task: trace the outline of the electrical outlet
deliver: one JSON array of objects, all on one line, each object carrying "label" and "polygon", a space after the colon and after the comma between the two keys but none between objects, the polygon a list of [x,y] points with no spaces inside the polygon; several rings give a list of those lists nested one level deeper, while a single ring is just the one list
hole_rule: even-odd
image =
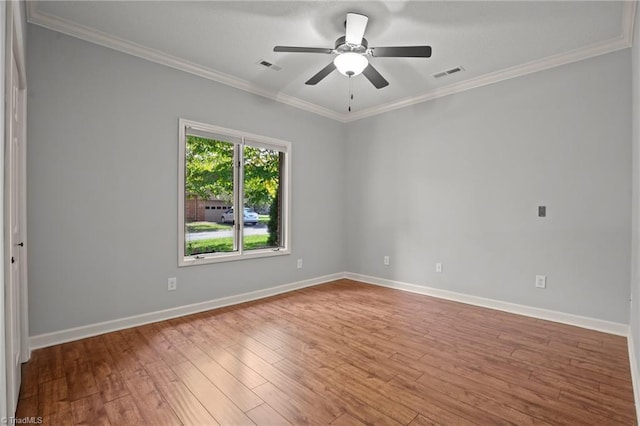
[{"label": "electrical outlet", "polygon": [[547,213],[547,211],[546,206],[538,206],[538,217],[546,217]]},{"label": "electrical outlet", "polygon": [[545,289],[546,287],[546,276],[540,275],[536,275],[535,286],[536,288],[540,288]]},{"label": "electrical outlet", "polygon": [[168,291],[175,291],[177,288],[177,278],[175,277],[170,277],[172,278],[168,278]]},{"label": "electrical outlet", "polygon": [[298,259],[297,262],[297,269],[302,269],[303,267],[303,259]]},{"label": "electrical outlet", "polygon": [[384,265],[386,265],[386,266],[390,265],[390,257],[388,256],[384,256],[383,261]]},{"label": "electrical outlet", "polygon": [[441,273],[442,273],[443,270],[442,263],[436,263],[436,272]]}]

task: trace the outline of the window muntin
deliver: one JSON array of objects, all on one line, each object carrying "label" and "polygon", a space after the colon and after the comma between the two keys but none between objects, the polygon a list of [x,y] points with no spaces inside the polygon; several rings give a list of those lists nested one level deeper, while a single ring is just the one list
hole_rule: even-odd
[{"label": "window muntin", "polygon": [[[180,119],[179,198],[179,266],[284,254],[289,254],[289,179],[290,143]],[[219,204],[208,211],[205,206],[213,203]],[[241,205],[242,209],[234,208]]]}]

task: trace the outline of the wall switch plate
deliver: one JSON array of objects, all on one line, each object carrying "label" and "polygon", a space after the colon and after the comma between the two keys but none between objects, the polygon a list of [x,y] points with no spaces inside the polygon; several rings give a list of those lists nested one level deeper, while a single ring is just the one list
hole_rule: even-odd
[{"label": "wall switch plate", "polygon": [[302,269],[303,267],[303,259],[298,259],[297,262],[297,269]]},{"label": "wall switch plate", "polygon": [[177,278],[175,277],[170,277],[172,278],[168,278],[168,286],[167,290],[170,291],[175,291],[177,288]]},{"label": "wall switch plate", "polygon": [[384,265],[386,265],[386,266],[390,265],[390,257],[388,256],[384,256],[383,261]]},{"label": "wall switch plate", "polygon": [[546,288],[546,276],[540,275],[536,275],[535,286],[537,288],[542,288],[542,289]]},{"label": "wall switch plate", "polygon": [[442,263],[436,263],[436,272],[441,273],[442,273],[443,269]]}]

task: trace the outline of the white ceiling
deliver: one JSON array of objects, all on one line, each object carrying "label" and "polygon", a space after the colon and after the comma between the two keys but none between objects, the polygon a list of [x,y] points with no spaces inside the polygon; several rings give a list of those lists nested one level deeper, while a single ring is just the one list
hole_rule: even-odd
[{"label": "white ceiling", "polygon": [[[349,121],[440,96],[613,51],[630,46],[636,2],[555,1],[537,2],[379,1],[228,1],[191,2],[179,1],[70,1],[31,1],[28,8],[30,22],[112,48],[180,69],[342,121]],[[433,50],[432,58],[372,58],[371,62],[391,85],[377,91],[362,75],[352,78],[353,100],[351,113],[347,112],[349,79],[335,71],[316,86],[308,86],[303,83],[332,60],[332,55],[300,53],[274,53],[274,45],[317,47],[333,47],[336,39],[344,34],[344,22],[347,11],[368,15],[370,21],[365,34],[370,46],[431,45]],[[466,71],[438,79],[432,74],[461,65]],[[276,71],[255,64],[262,58],[283,68]]]}]

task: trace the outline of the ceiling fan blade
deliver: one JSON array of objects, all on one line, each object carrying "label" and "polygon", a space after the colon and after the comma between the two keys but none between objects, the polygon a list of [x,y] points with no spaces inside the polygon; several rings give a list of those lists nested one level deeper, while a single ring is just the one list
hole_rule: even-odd
[{"label": "ceiling fan blade", "polygon": [[310,85],[314,85],[321,81],[323,79],[336,69],[336,67],[333,62],[330,63],[316,74],[307,81],[306,80],[305,84]]},{"label": "ceiling fan blade", "polygon": [[362,44],[362,40],[368,21],[368,17],[364,15],[353,13],[348,13],[346,21],[346,43],[352,45],[358,46]]},{"label": "ceiling fan blade", "polygon": [[284,46],[275,46],[273,50],[276,52],[281,52],[304,53],[316,53],[331,54],[333,51],[333,49],[327,48],[300,47]]},{"label": "ceiling fan blade", "polygon": [[432,50],[430,46],[405,46],[403,47],[373,47],[370,49],[372,57],[421,57],[428,58],[431,56]]},{"label": "ceiling fan blade", "polygon": [[388,81],[370,64],[363,70],[362,74],[378,89],[380,89],[389,85]]}]

